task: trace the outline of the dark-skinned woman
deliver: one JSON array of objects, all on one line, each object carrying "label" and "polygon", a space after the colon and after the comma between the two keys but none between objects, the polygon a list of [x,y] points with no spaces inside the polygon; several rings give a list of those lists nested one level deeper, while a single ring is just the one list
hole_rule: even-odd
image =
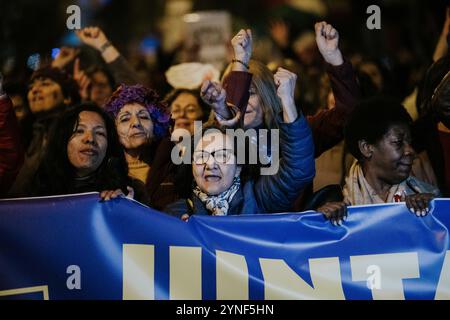
[{"label": "dark-skinned woman", "polygon": [[402,105],[389,99],[383,98],[374,98],[361,102],[352,115],[347,125],[345,134],[348,147],[351,153],[358,160],[352,166],[347,177],[343,192],[344,202],[327,203],[316,210],[322,212],[336,222],[341,222],[347,214],[346,205],[363,205],[406,201],[406,205],[410,211],[418,216],[425,216],[429,211],[429,202],[440,194],[438,189],[418,179],[411,175],[412,164],[416,154],[412,146],[412,139],[410,127],[412,119]]}]

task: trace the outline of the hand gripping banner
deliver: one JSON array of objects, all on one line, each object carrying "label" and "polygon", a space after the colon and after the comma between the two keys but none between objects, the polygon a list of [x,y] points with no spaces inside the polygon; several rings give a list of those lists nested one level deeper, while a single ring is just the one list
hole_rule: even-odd
[{"label": "hand gripping banner", "polygon": [[316,212],[221,217],[193,216],[186,222],[148,208],[136,202],[122,198],[100,203],[98,193],[67,196],[0,201],[0,299],[259,299],[450,299],[450,253],[449,249],[450,199],[437,199],[433,201],[431,215],[419,218],[409,212],[404,203],[350,207],[348,218],[341,227],[335,227]]}]

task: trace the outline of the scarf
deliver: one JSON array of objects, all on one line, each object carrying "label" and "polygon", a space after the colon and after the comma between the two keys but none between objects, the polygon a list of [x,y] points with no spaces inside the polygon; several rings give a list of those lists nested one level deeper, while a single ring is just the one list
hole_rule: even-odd
[{"label": "scarf", "polygon": [[[343,191],[344,199],[354,205],[374,204],[385,203],[370,185],[365,178],[359,162],[355,161],[351,167],[348,175],[344,182],[346,182]],[[395,185],[392,185],[389,191],[387,198],[386,203],[395,202],[400,202],[404,201],[404,196],[419,193],[432,193],[439,197],[439,190],[436,188],[423,182],[412,176],[410,176],[400,183]]]},{"label": "scarf", "polygon": [[215,216],[223,216],[227,215],[229,209],[229,205],[231,202],[234,196],[240,188],[240,177],[235,177],[232,184],[230,188],[223,192],[218,195],[212,196],[209,195],[200,190],[199,186],[196,186],[193,191],[194,193],[201,201],[206,207],[211,214]]}]

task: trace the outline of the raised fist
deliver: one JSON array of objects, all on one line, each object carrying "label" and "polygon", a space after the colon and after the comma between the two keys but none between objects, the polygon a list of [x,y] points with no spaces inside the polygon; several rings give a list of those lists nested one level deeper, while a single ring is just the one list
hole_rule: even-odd
[{"label": "raised fist", "polygon": [[92,47],[100,51],[101,51],[102,46],[106,44],[108,41],[107,37],[101,29],[97,27],[87,27],[80,30],[75,31],[76,34],[83,43]]},{"label": "raised fist", "polygon": [[343,61],[343,58],[338,46],[339,44],[339,34],[337,30],[333,26],[323,21],[315,24],[316,43],[321,54],[326,62],[334,66],[342,65]]},{"label": "raised fist", "polygon": [[252,34],[250,29],[246,30],[242,29],[232,38],[231,42],[234,52],[234,59],[240,60],[246,64],[248,64],[251,57],[252,51]]}]

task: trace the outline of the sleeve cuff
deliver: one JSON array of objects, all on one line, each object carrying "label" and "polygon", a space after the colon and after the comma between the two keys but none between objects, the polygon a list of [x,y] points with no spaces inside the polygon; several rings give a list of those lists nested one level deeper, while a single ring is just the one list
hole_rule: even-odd
[{"label": "sleeve cuff", "polygon": [[326,65],[326,71],[330,73],[340,77],[350,73],[352,72],[353,68],[350,62],[345,58],[344,57],[344,61],[341,65],[337,66],[334,66],[328,63]]}]

